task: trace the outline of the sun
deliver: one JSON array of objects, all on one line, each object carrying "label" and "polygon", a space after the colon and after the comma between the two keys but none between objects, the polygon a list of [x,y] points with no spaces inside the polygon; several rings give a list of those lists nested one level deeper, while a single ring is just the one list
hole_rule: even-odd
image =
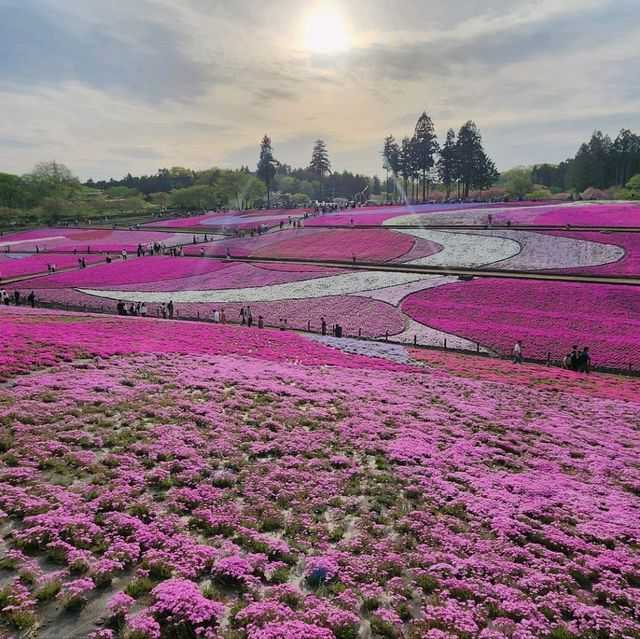
[{"label": "sun", "polygon": [[321,9],[315,11],[309,15],[304,33],[303,42],[305,48],[310,52],[324,54],[332,54],[341,52],[347,49],[350,43],[350,37],[348,33],[344,22],[341,17],[337,12],[330,9]]}]

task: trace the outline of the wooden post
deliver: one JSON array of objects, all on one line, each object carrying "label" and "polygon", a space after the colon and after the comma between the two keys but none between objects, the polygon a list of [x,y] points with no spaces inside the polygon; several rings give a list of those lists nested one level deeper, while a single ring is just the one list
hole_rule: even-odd
[{"label": "wooden post", "polygon": [[414,338],[413,340],[414,346],[417,346],[417,335],[414,334]]},{"label": "wooden post", "polygon": [[447,350],[447,340],[448,339],[444,338],[444,350]]},{"label": "wooden post", "polygon": [[362,335],[362,330],[360,327],[358,330],[358,338],[361,339]]},{"label": "wooden post", "polygon": [[385,341],[388,341],[388,331],[386,331],[385,334]]}]

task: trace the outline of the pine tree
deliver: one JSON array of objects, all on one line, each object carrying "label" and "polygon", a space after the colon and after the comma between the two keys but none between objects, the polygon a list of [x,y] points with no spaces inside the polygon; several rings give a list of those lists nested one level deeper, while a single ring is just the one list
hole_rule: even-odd
[{"label": "pine tree", "polygon": [[319,138],[315,143],[313,148],[311,162],[310,161],[309,169],[316,173],[319,177],[320,183],[320,199],[322,202],[322,188],[324,175],[330,172],[331,166],[325,142]]},{"label": "pine tree", "polygon": [[440,158],[437,165],[439,178],[445,186],[447,199],[450,199],[451,188],[452,182],[457,179],[457,174],[458,164],[456,150],[456,137],[453,129],[449,129],[447,133],[446,140],[440,152]]},{"label": "pine tree", "polygon": [[492,185],[499,175],[494,164],[485,153],[482,144],[482,137],[474,122],[470,120],[461,127],[456,144],[456,153],[458,165],[458,177],[463,189],[463,198],[468,198],[470,190],[474,188],[486,188]]},{"label": "pine tree", "polygon": [[271,182],[277,171],[278,164],[273,155],[271,140],[265,133],[265,135],[261,142],[259,159],[257,167],[257,176],[265,182],[267,193],[267,205],[270,209],[270,188]]},{"label": "pine tree", "polygon": [[434,155],[438,152],[439,147],[431,118],[424,111],[416,123],[413,141],[413,157],[416,174],[422,173],[422,197],[423,203],[426,203],[426,199],[428,192],[428,174],[435,164]]}]

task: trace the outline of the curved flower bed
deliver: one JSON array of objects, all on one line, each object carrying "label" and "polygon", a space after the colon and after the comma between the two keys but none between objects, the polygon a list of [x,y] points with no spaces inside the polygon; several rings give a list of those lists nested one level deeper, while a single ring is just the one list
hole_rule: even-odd
[{"label": "curved flower bed", "polygon": [[[48,272],[48,265],[52,264],[56,265],[57,270],[68,268],[78,267],[78,256],[64,254],[56,255],[36,255],[29,253],[9,253],[7,254],[0,254],[0,277],[3,281],[9,278],[25,276]],[[104,261],[104,257],[99,255],[83,255],[87,265]]]},{"label": "curved flower bed", "polygon": [[[288,328],[319,332],[323,315],[329,328],[337,323],[342,326],[345,335],[361,335],[365,337],[380,337],[386,334],[393,335],[400,333],[404,327],[403,318],[396,308],[378,300],[355,296],[313,297],[315,298],[249,302],[254,320],[254,328],[258,317],[262,315],[267,326],[278,327],[281,319],[286,319]],[[224,310],[229,323],[240,323],[240,309],[248,307],[246,302],[204,303],[180,303],[174,290],[156,294],[160,301],[146,304],[150,317],[159,317],[162,302],[174,301],[177,317],[192,319],[211,319],[215,310]],[[116,312],[116,300],[88,295],[70,288],[55,289],[33,289],[36,299],[88,310]],[[138,291],[121,293],[127,304],[145,299],[145,294]]]},{"label": "curved flower bed", "polygon": [[101,639],[187,637],[254,639],[352,639],[373,629],[375,636],[440,639],[599,637],[622,639],[638,635],[638,457],[637,418],[639,403],[564,393],[532,385],[480,381],[335,351],[288,333],[160,322],[12,311],[0,317],[0,337],[29,353],[30,340],[53,352],[62,345],[75,356],[122,354],[113,358],[62,363],[14,380],[0,392],[0,522],[6,532],[0,562],[0,632],[4,636],[67,634]]},{"label": "curved flower bed", "polygon": [[548,233],[552,235],[610,244],[617,246],[624,250],[625,254],[618,262],[596,266],[575,266],[569,269],[565,269],[563,272],[605,275],[626,276],[640,276],[640,233],[620,232],[611,233],[589,232],[553,231]]},{"label": "curved flower bed", "polygon": [[[160,231],[144,231],[112,230],[98,229],[92,230],[47,228],[13,234],[0,238],[0,251],[4,250],[7,245],[11,251],[36,251],[36,245],[42,250],[45,246],[47,251],[70,251],[76,248],[79,252],[86,253],[88,246],[93,252],[108,251],[116,252],[125,249],[130,252],[135,251],[139,243],[159,242],[169,246],[176,246],[192,242],[192,235],[185,233],[164,233]],[[196,235],[198,241],[202,241],[205,235]]]},{"label": "curved flower bed", "polygon": [[561,204],[524,202],[488,206],[478,205],[472,210],[460,210],[457,206],[451,210],[436,211],[428,215],[423,214],[418,211],[390,220],[388,224],[436,224],[485,225],[488,221],[488,215],[491,214],[493,224],[503,225],[508,222],[519,225],[554,226],[608,226],[612,227],[623,226],[640,226],[640,205],[632,203],[613,203],[581,202]]},{"label": "curved flower bed", "polygon": [[483,279],[434,288],[411,295],[401,305],[402,311],[418,322],[480,343],[504,355],[509,355],[516,340],[523,339],[525,356],[544,359],[550,351],[554,360],[560,360],[570,351],[572,344],[589,345],[594,364],[626,369],[630,363],[635,370],[640,369],[640,290],[634,287],[556,282],[512,281],[492,279]]},{"label": "curved flower bed", "polygon": [[[162,283],[169,287],[174,280],[179,281],[183,278],[197,276],[207,276],[221,272],[233,266],[233,264],[211,260],[182,259],[160,256],[142,258],[131,258],[125,261],[120,261],[91,268],[58,273],[50,278],[33,280],[33,284],[39,289],[63,289],[84,286],[91,287],[122,286],[149,283]],[[15,287],[29,286],[31,282],[20,282]],[[100,258],[103,263],[105,258]]]},{"label": "curved flower bed", "polygon": [[251,257],[260,257],[276,258],[283,257],[297,259],[350,260],[354,253],[359,261],[387,261],[401,256],[409,252],[414,247],[414,242],[409,236],[382,229],[350,229],[346,230],[326,230],[287,240],[275,242],[263,248],[259,248],[251,253]]}]

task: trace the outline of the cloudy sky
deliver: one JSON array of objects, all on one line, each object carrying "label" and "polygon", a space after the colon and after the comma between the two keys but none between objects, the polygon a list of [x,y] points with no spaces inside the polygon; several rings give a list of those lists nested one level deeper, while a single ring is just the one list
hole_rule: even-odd
[{"label": "cloudy sky", "polygon": [[182,165],[193,168],[255,166],[260,138],[267,132],[272,138],[277,159],[295,166],[308,164],[313,139],[326,139],[334,168],[382,174],[379,152],[384,136],[409,134],[423,109],[432,116],[439,136],[473,118],[483,134],[486,148],[500,168],[567,158],[597,127],[613,135],[624,126],[640,133],[640,0],[307,0],[0,0],[0,171],[26,173],[36,161],[57,159],[84,179],[153,172],[164,166]]}]

